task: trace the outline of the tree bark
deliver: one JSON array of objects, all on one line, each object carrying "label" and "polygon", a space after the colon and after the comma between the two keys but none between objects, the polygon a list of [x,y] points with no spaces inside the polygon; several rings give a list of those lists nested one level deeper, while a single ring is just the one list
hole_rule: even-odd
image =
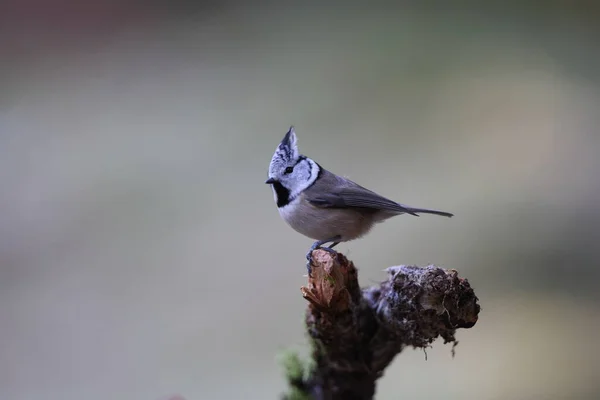
[{"label": "tree bark", "polygon": [[357,270],[352,262],[340,253],[331,254],[323,250],[316,250],[313,254],[312,274],[308,279],[308,285],[301,288],[304,298],[309,301],[306,317],[307,330],[312,342],[312,366],[303,374],[287,374],[292,390],[284,399],[347,400],[366,400],[374,398],[377,380],[398,353],[406,347],[425,348],[438,337],[442,337],[445,343],[452,342],[456,345],[455,333],[457,328],[470,328],[476,324],[480,308],[477,297],[466,279],[459,278],[457,271],[437,267],[395,266],[387,269],[388,277],[378,286],[361,289],[358,282]]}]

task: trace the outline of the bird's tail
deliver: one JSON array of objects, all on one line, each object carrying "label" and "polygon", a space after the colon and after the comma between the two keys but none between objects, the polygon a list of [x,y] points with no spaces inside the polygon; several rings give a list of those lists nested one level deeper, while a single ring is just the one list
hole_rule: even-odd
[{"label": "bird's tail", "polygon": [[409,214],[413,215],[418,216],[419,213],[428,214],[440,215],[441,216],[450,217],[454,216],[454,214],[446,212],[435,210],[427,209],[415,208],[406,206],[402,206],[407,209]]}]

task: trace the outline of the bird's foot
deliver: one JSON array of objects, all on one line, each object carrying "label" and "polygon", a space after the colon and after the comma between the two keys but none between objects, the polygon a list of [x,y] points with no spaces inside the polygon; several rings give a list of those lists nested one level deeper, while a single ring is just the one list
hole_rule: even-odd
[{"label": "bird's foot", "polygon": [[[306,255],[307,263],[308,276],[311,277],[312,265],[312,255],[315,249],[322,249],[326,251],[331,254],[336,254],[335,250],[332,249],[338,244],[341,237],[338,235],[328,240],[318,241],[314,242]],[[321,247],[323,244],[333,242],[329,247]]]},{"label": "bird's foot", "polygon": [[308,273],[308,276],[311,277],[312,267],[312,254],[314,250],[318,248],[319,247],[312,246],[309,251],[306,255],[307,262],[306,265]]},{"label": "bird's foot", "polygon": [[311,277],[312,269],[312,261],[313,260],[309,259],[306,264],[307,271],[309,279]]},{"label": "bird's foot", "polygon": [[313,258],[312,257],[314,251],[318,249],[320,249],[325,251],[333,255],[334,255],[338,253],[330,247],[326,247],[316,246],[312,245],[308,253],[306,255],[307,262],[306,264],[308,272],[308,276],[310,277],[311,275]]}]

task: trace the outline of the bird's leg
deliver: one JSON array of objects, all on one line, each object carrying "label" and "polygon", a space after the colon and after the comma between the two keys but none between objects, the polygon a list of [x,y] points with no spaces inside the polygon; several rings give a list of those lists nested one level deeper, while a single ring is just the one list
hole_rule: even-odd
[{"label": "bird's leg", "polygon": [[[312,254],[314,250],[318,249],[322,249],[332,254],[335,254],[333,247],[340,243],[341,238],[340,234],[327,240],[318,241],[314,242],[309,251],[306,255],[308,275],[310,276],[311,274]],[[321,247],[326,243],[330,242],[334,242],[328,247]]]},{"label": "bird's leg", "polygon": [[[318,241],[314,242],[306,256],[307,260],[311,260],[312,254],[313,251],[317,249],[322,249],[330,253],[335,253],[333,249],[336,245],[340,243],[340,241],[338,241],[342,238],[338,235],[334,237],[327,240]],[[330,242],[334,242],[328,247],[323,247],[321,246],[325,244]]]}]

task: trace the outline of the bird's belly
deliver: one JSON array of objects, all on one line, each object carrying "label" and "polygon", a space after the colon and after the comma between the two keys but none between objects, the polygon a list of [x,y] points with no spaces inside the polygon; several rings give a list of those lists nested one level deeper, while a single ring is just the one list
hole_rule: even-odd
[{"label": "bird's belly", "polygon": [[355,210],[349,209],[318,208],[306,203],[304,204],[297,204],[291,203],[286,206],[279,209],[280,214],[285,221],[296,231],[306,236],[315,240],[328,240],[339,235],[342,241],[347,241],[355,239],[367,233],[371,228],[373,224],[373,220],[372,215],[365,213],[361,213]]}]

